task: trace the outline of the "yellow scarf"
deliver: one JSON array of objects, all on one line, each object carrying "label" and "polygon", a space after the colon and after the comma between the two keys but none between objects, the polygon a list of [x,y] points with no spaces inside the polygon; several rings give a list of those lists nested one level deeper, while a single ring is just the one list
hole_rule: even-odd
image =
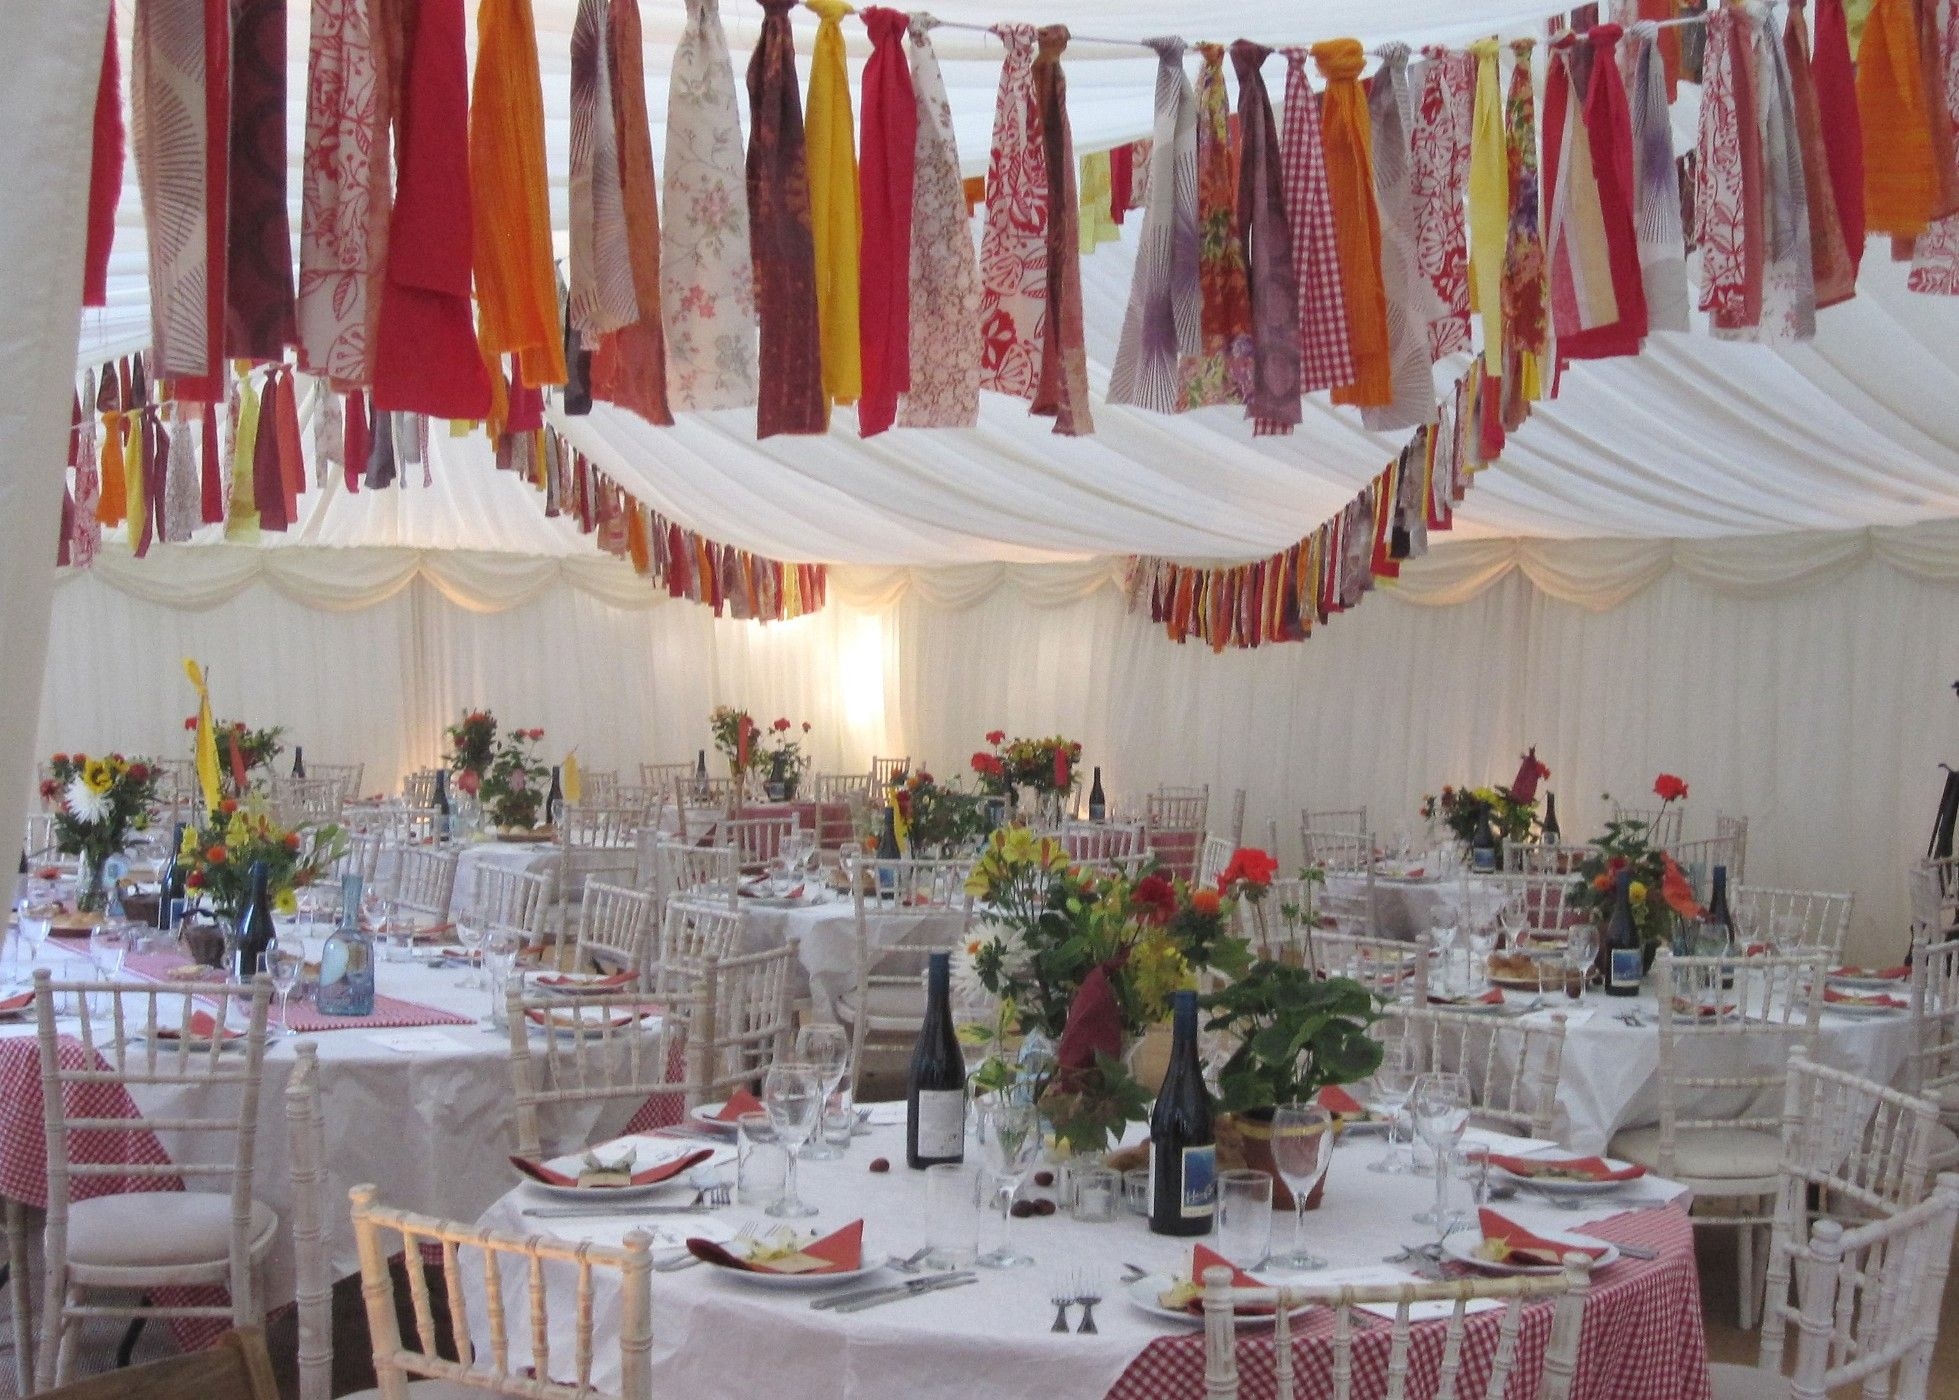
[{"label": "yellow scarf", "polygon": [[860,232],[858,178],[849,85],[839,19],[853,10],[841,0],[804,0],[807,7],[819,16],[805,117],[807,157],[824,390],[837,403],[852,403],[862,394],[859,328],[859,276]]},{"label": "yellow scarf", "polygon": [[260,400],[248,373],[239,374],[240,413],[232,460],[232,490],[225,528],[226,539],[255,543],[260,533],[254,486],[254,464],[259,424]]},{"label": "yellow scarf", "polygon": [[1502,364],[1504,333],[1501,291],[1510,206],[1508,171],[1497,41],[1481,39],[1468,47],[1477,64],[1468,180],[1469,276],[1471,306],[1480,313],[1485,346],[1492,363]]}]

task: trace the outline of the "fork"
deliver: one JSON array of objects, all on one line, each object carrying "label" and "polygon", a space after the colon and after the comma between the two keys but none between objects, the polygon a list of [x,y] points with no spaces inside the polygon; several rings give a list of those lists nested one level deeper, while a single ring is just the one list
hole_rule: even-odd
[{"label": "fork", "polygon": [[1102,1301],[1100,1289],[1093,1281],[1089,1273],[1085,1271],[1076,1275],[1076,1302],[1082,1307],[1082,1318],[1076,1329],[1078,1334],[1098,1334],[1098,1329],[1094,1321],[1093,1307]]},{"label": "fork", "polygon": [[1069,1288],[1064,1285],[1057,1287],[1050,1300],[1056,1309],[1056,1314],[1050,1332],[1065,1334],[1072,1331],[1066,1311],[1076,1300]]},{"label": "fork", "polygon": [[[654,1272],[676,1272],[704,1262],[701,1258],[689,1252],[684,1252],[673,1260],[666,1261],[654,1266]],[[739,1243],[753,1238],[753,1233],[756,1227],[751,1223],[743,1226],[738,1232],[731,1243]]]}]

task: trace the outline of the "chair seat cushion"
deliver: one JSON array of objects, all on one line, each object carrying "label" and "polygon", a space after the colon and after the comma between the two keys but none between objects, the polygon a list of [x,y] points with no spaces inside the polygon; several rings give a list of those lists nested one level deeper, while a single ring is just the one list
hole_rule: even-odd
[{"label": "chair seat cushion", "polygon": [[[137,1192],[104,1196],[74,1203],[70,1209],[68,1236],[70,1265],[86,1268],[154,1269],[218,1264],[228,1260],[232,1203],[229,1194],[210,1192]],[[269,1246],[278,1228],[278,1217],[268,1206],[252,1201],[252,1253],[256,1256]]]},{"label": "chair seat cushion", "polygon": [[[1677,1177],[1691,1179],[1756,1179],[1776,1177],[1782,1148],[1778,1134],[1744,1129],[1699,1129],[1679,1133],[1672,1172]],[[1623,1131],[1613,1138],[1608,1149],[1610,1156],[1643,1165],[1655,1171],[1660,1170],[1660,1128],[1654,1126]]]},{"label": "chair seat cushion", "polygon": [[1789,1380],[1778,1373],[1757,1368],[1726,1363],[1716,1363],[1709,1366],[1712,1400],[1787,1400],[1791,1393]]}]

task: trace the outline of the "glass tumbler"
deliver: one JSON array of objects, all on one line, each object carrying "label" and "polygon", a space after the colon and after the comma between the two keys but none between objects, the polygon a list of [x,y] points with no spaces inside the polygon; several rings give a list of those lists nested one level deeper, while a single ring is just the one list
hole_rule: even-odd
[{"label": "glass tumbler", "polygon": [[1270,1253],[1272,1226],[1273,1178],[1264,1172],[1236,1169],[1218,1173],[1218,1252],[1235,1265],[1247,1269],[1257,1267]]},{"label": "glass tumbler", "polygon": [[738,1119],[736,1188],[738,1204],[748,1208],[767,1208],[782,1199],[788,1172],[788,1152],[780,1141],[770,1116],[765,1111],[742,1114]]},{"label": "glass tumbler", "polygon": [[978,1252],[981,1207],[980,1172],[976,1166],[964,1163],[944,1163],[928,1167],[925,1171],[927,1267],[934,1269],[964,1269],[974,1265]]}]

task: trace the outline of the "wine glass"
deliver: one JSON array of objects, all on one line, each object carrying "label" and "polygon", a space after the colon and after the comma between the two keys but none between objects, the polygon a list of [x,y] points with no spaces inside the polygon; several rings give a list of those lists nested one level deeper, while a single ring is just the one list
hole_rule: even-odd
[{"label": "wine glass", "polygon": [[1444,997],[1451,996],[1454,979],[1451,954],[1457,940],[1458,930],[1456,923],[1435,925],[1427,931],[1430,942],[1437,956],[1435,965],[1436,973],[1431,983],[1434,993]]},{"label": "wine glass", "polygon": [[258,970],[267,974],[279,999],[279,1033],[285,1037],[293,1034],[289,1021],[289,997],[298,983],[305,962],[304,941],[282,936],[259,955]]},{"label": "wine glass", "polygon": [[802,1201],[798,1194],[797,1160],[799,1151],[817,1126],[824,1097],[825,1071],[808,1063],[777,1062],[771,1065],[764,1078],[763,1101],[778,1137],[790,1156],[782,1197],[767,1209],[767,1215],[779,1218],[801,1218],[817,1214],[817,1208]]},{"label": "wine glass", "polygon": [[1043,1142],[1037,1106],[1022,1097],[990,1093],[976,1102],[975,1127],[984,1157],[996,1185],[996,1199],[1001,1215],[1001,1240],[996,1248],[979,1257],[978,1264],[1001,1269],[1031,1266],[1036,1262],[1031,1256],[1014,1253],[1005,1234],[1014,1199],[1025,1175],[1038,1155]]},{"label": "wine glass", "polygon": [[1291,1250],[1270,1259],[1271,1266],[1280,1270],[1307,1271],[1325,1267],[1326,1262],[1304,1248],[1304,1220],[1310,1193],[1320,1185],[1328,1166],[1333,1145],[1332,1116],[1327,1110],[1314,1104],[1294,1103],[1276,1107],[1271,1126],[1271,1147],[1274,1165],[1293,1197],[1295,1217]]},{"label": "wine glass", "polygon": [[490,930],[485,929],[483,941],[484,970],[490,998],[490,1025],[492,1029],[507,1029],[507,998],[509,980],[515,971],[517,956],[522,944],[521,938],[513,931],[505,929]]},{"label": "wine glass", "polygon": [[[128,952],[132,931],[129,926],[120,922],[106,922],[91,931],[89,938],[89,958],[98,976],[102,981],[114,981],[120,973]],[[96,1018],[100,1009],[94,1002],[84,996],[82,1014],[92,1019]]]},{"label": "wine glass", "polygon": [[21,958],[24,945],[26,966],[22,970],[24,979],[28,976],[51,932],[53,913],[53,890],[47,882],[34,879],[27,882],[17,907],[17,961]]},{"label": "wine glass", "polygon": [[473,916],[455,920],[455,928],[459,942],[464,949],[470,970],[455,985],[464,988],[477,988],[484,984],[479,970],[480,954],[486,930]]},{"label": "wine glass", "polygon": [[1416,1078],[1409,1102],[1416,1131],[1434,1154],[1436,1187],[1433,1209],[1414,1216],[1415,1222],[1432,1224],[1446,1232],[1449,1222],[1447,1206],[1448,1168],[1451,1153],[1469,1123],[1471,1097],[1467,1080],[1461,1073],[1431,1072]]},{"label": "wine glass", "polygon": [[[798,1031],[795,1048],[797,1061],[815,1066],[822,1073],[823,1105],[827,1107],[837,1091],[849,1064],[850,1037],[842,1026],[830,1023],[815,1023],[803,1027]],[[804,1160],[832,1160],[843,1156],[842,1149],[825,1141],[821,1133],[816,1133],[803,1147],[800,1154]]]},{"label": "wine glass", "polygon": [[1566,995],[1572,1000],[1582,1000],[1586,982],[1597,952],[1598,933],[1594,925],[1575,925],[1567,931],[1567,939],[1563,952],[1563,960],[1566,972]]},{"label": "wine glass", "polygon": [[1412,1168],[1400,1151],[1400,1133],[1402,1116],[1415,1078],[1410,1045],[1399,1036],[1383,1039],[1383,1056],[1373,1075],[1371,1102],[1388,1116],[1388,1134],[1386,1148],[1381,1157],[1368,1165],[1368,1170],[1382,1174],[1408,1174]]}]

